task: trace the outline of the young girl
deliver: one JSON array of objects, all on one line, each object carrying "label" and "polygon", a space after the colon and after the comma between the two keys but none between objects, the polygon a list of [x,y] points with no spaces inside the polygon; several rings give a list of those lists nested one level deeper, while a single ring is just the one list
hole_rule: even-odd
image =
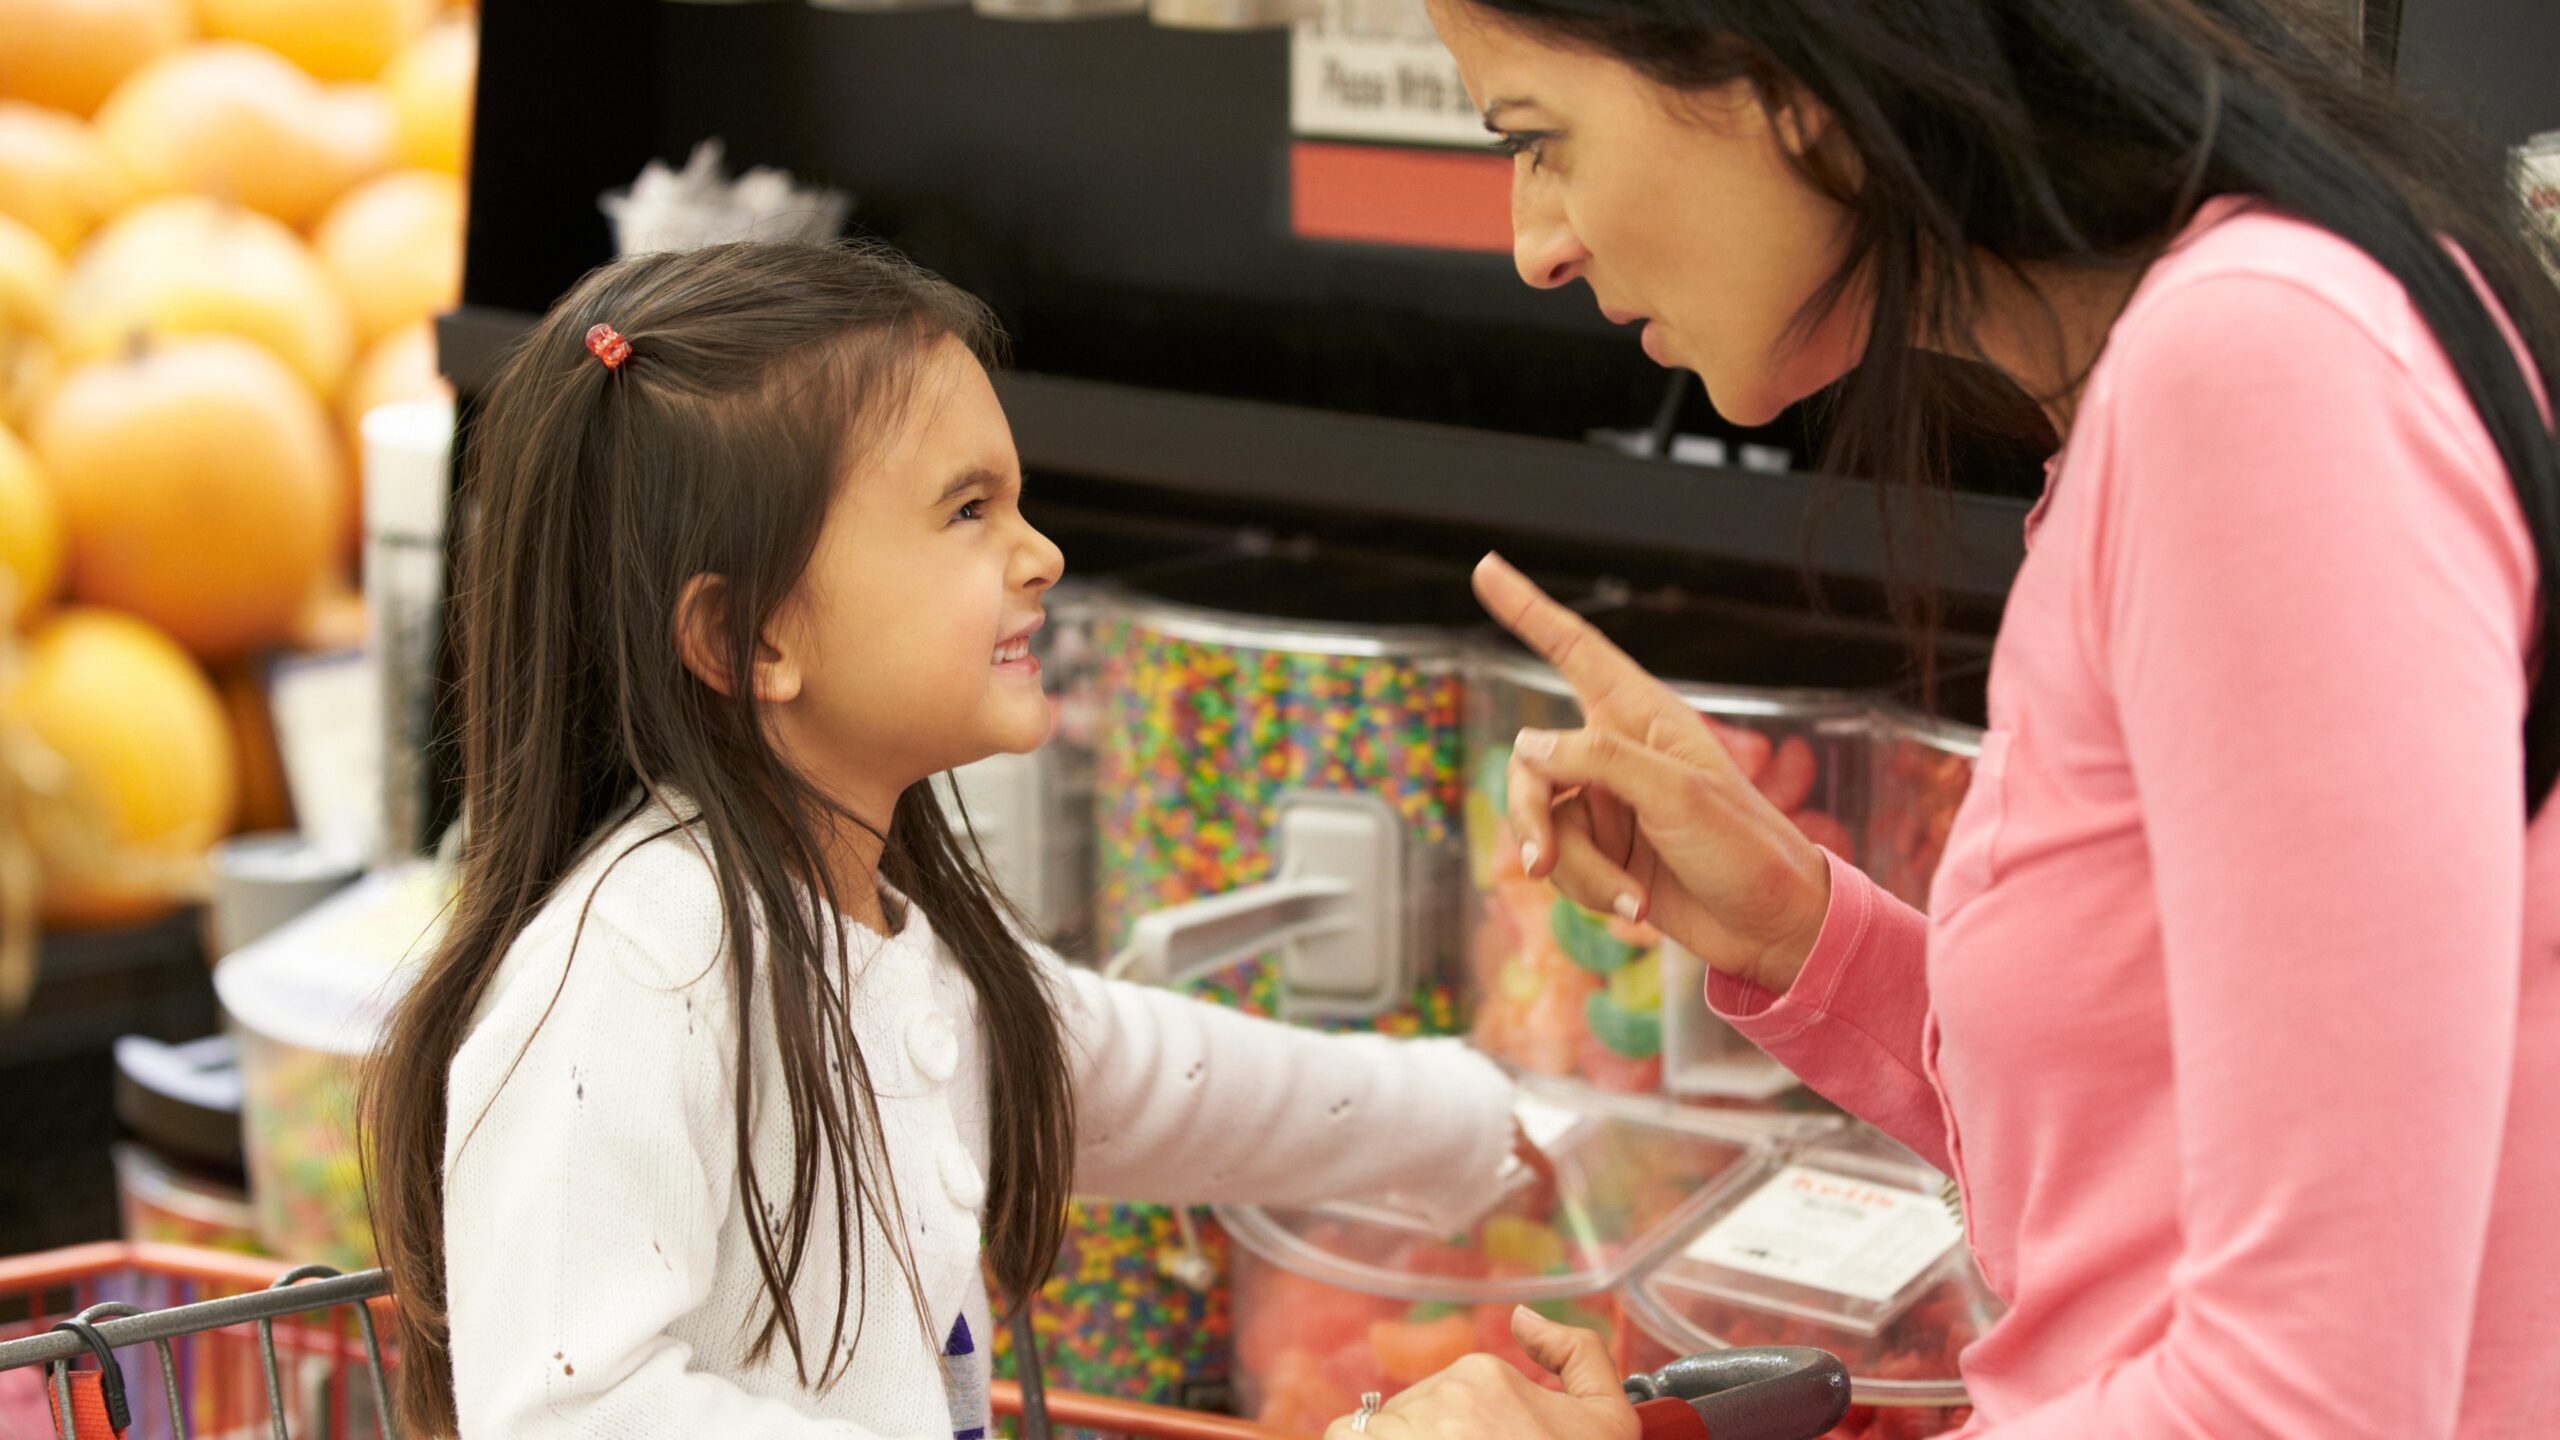
[{"label": "young girl", "polygon": [[1506,1081],[1460,1045],[1309,1034],[1070,970],[1019,937],[929,788],[939,771],[1044,741],[1052,715],[1027,648],[1062,556],[1019,512],[1020,467],[984,365],[994,329],[978,303],[887,253],[845,247],[737,245],[626,260],[590,275],[547,318],[492,386],[472,438],[474,526],[462,565],[461,694],[468,838],[452,926],[395,1017],[365,1094],[378,1241],[401,1298],[400,1405],[409,1433],[479,1437],[977,1437],[989,1426],[985,1265],[1008,1298],[1029,1296],[1053,1264],[1069,1193],[1297,1202],[1389,1189],[1451,1208],[1488,1189],[1514,1138]]}]

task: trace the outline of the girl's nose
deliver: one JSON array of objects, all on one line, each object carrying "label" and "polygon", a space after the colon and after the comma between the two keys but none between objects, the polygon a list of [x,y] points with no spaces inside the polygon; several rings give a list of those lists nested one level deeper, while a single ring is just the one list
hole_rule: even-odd
[{"label": "girl's nose", "polygon": [[1021,548],[1022,585],[1027,589],[1038,591],[1055,584],[1063,575],[1064,559],[1062,550],[1039,530],[1026,524],[1026,542]]}]

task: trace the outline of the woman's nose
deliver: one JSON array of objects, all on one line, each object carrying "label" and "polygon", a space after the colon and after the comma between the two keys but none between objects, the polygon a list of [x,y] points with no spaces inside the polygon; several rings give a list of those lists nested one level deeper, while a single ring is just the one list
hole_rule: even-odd
[{"label": "woman's nose", "polygon": [[1523,282],[1536,289],[1555,289],[1581,277],[1591,257],[1557,205],[1535,193],[1543,188],[1526,179],[1515,179],[1513,190],[1514,260]]}]

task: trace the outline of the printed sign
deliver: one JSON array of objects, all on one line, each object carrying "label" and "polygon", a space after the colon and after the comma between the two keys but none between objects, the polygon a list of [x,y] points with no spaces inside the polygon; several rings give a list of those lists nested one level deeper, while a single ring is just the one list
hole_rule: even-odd
[{"label": "printed sign", "polygon": [[1689,1257],[1715,1266],[1879,1304],[1890,1302],[1962,1240],[1961,1228],[1936,1196],[1804,1166],[1787,1166],[1695,1241],[1686,1252]]},{"label": "printed sign", "polygon": [[1432,30],[1421,0],[1323,0],[1319,17],[1294,27],[1291,55],[1291,127],[1296,136],[1482,149],[1489,143],[1480,113],[1467,97],[1457,66]]}]

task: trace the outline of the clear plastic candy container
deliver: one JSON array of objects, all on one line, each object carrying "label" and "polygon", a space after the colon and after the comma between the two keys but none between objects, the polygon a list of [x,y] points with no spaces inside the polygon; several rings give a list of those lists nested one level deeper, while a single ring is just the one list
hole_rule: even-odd
[{"label": "clear plastic candy container", "polygon": [[124,1236],[128,1241],[178,1244],[252,1254],[260,1253],[244,1170],[241,1079],[234,1042],[221,1034],[172,1045],[144,1035],[126,1035],[115,1041],[115,1108],[125,1137],[112,1147]]},{"label": "clear plastic candy container", "polygon": [[[1485,1051],[1532,1073],[1571,1078],[1605,1090],[1765,1099],[1792,1083],[1705,1011],[1696,964],[1647,926],[1583,908],[1522,871],[1519,836],[1507,818],[1507,771],[1513,740],[1522,728],[1560,729],[1584,723],[1571,690],[1554,670],[1515,648],[1487,645],[1472,652],[1468,672],[1466,829],[1472,897],[1467,912],[1466,994],[1470,1037]],[[1899,646],[1868,634],[1843,634],[1752,611],[1688,600],[1654,600],[1599,613],[1593,622],[1650,671],[1671,680],[1744,775],[1810,839],[1855,863],[1862,860],[1874,711],[1866,692],[1892,683],[1901,663]]]},{"label": "clear plastic candy container", "polygon": [[[1101,953],[1124,953],[1142,919],[1188,902],[1240,892],[1274,878],[1286,809],[1303,795],[1349,799],[1397,831],[1402,911],[1365,930],[1405,937],[1368,1003],[1332,1008],[1318,1023],[1399,1034],[1454,1032],[1461,750],[1458,627],[1483,623],[1460,570],[1393,560],[1297,548],[1284,553],[1232,553],[1134,571],[1098,588],[1092,603],[1094,918]],[[1222,1234],[1163,1207],[1083,1200],[1072,1208],[1061,1261],[1034,1311],[1053,1383],[1159,1403],[1200,1404],[1226,1386],[1230,1313]],[[1179,981],[1180,989],[1257,1014],[1297,1016],[1278,954],[1260,954]]]},{"label": "clear plastic candy container", "polygon": [[[1097,601],[1093,634],[1102,711],[1096,739],[1097,925],[1108,950],[1124,945],[1141,917],[1194,899],[1240,890],[1272,876],[1281,813],[1293,795],[1372,799],[1393,816],[1412,867],[1405,899],[1420,952],[1404,955],[1397,1000],[1349,1023],[1390,1033],[1451,1033],[1456,1027],[1456,934],[1450,918],[1461,826],[1460,626],[1481,624],[1462,573],[1441,566],[1320,552],[1239,557],[1162,569],[1112,585]],[[1277,968],[1257,959],[1194,986],[1200,994],[1258,1013],[1283,1014]]]},{"label": "clear plastic candy container", "polygon": [[246,1189],[238,1183],[175,1165],[143,1146],[123,1141],[112,1147],[124,1239],[135,1242],[171,1244],[249,1254],[262,1254],[256,1232],[254,1213]]},{"label": "clear plastic candy container", "polygon": [[407,961],[424,957],[451,891],[449,874],[422,863],[368,878],[233,954],[217,966],[213,982],[239,1050],[243,1090],[244,1149],[259,1240],[268,1252],[292,1260],[359,1270],[373,1264],[374,1246],[364,1195],[354,1109],[358,1070],[408,979]]},{"label": "clear plastic candy container", "polygon": [[1301,1209],[1223,1208],[1219,1215],[1235,1242],[1234,1368],[1241,1413],[1270,1425],[1314,1431],[1357,1406],[1367,1390],[1393,1394],[1470,1353],[1491,1352],[1544,1379],[1510,1335],[1510,1315],[1519,1304],[1605,1335],[1623,1360],[1638,1344],[1624,1296],[1630,1280],[1696,1224],[1736,1176],[1752,1172],[1767,1143],[1758,1133],[1688,1117],[1645,1118],[1584,1108],[1568,1096],[1550,1092],[1525,1097],[1521,1119],[1556,1162],[1553,1182],[1516,1168],[1476,1215],[1426,1217],[1394,1197]]},{"label": "clear plastic candy container", "polygon": [[1969,1416],[1957,1355],[1998,1317],[2001,1307],[1981,1282],[1939,1173],[1870,1127],[1855,1127],[1760,1159],[1721,1191],[1705,1222],[1633,1289],[1630,1306],[1644,1335],[1635,1355],[1640,1367],[1711,1349],[1776,1345],[1816,1346],[1841,1357],[1852,1377],[1855,1405],[1833,1435],[1841,1440],[1916,1440],[1955,1429]]},{"label": "clear plastic candy container", "polygon": [[1898,708],[1888,708],[1879,713],[1872,804],[1864,845],[1866,870],[1880,887],[1911,905],[1923,908],[1957,811],[1967,791],[1983,737],[1980,729],[1954,721],[1935,719]]}]

